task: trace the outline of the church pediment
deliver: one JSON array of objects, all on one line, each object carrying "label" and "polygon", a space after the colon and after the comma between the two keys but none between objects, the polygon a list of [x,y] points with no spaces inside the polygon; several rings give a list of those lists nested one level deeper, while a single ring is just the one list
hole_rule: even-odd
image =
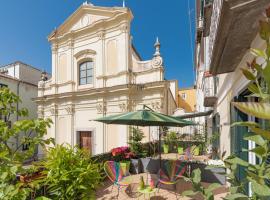
[{"label": "church pediment", "polygon": [[124,14],[128,13],[131,18],[133,17],[131,11],[126,8],[116,7],[110,8],[112,7],[103,7],[95,6],[91,4],[84,3],[84,4],[79,7],[67,20],[49,35],[48,39],[50,40],[57,36],[61,36],[65,34],[70,32],[74,32],[94,25],[98,23],[102,23],[103,21],[107,21],[115,19],[118,15]]}]

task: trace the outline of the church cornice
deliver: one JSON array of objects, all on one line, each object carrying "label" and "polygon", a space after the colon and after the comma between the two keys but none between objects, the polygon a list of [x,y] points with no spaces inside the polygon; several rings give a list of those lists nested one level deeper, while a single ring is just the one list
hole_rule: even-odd
[{"label": "church cornice", "polygon": [[108,95],[111,93],[115,93],[119,92],[121,93],[126,92],[127,94],[131,92],[129,91],[137,92],[140,90],[144,90],[146,91],[152,89],[161,89],[165,87],[168,81],[161,81],[157,82],[153,82],[144,84],[128,84],[115,86],[102,88],[94,88],[82,90],[80,90],[72,92],[60,93],[56,94],[46,95],[32,99],[37,103],[40,102],[57,99],[62,98],[73,98],[83,96],[95,96],[99,95],[101,96]]}]

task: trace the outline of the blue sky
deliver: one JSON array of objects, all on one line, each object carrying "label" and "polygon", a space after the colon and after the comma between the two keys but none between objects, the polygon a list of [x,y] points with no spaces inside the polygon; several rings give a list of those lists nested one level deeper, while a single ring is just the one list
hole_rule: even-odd
[{"label": "blue sky", "polygon": [[[194,0],[126,0],[126,5],[132,10],[134,17],[132,24],[132,28],[133,42],[143,59],[151,59],[154,52],[153,46],[156,36],[160,37],[161,47],[161,51],[165,64],[165,75],[166,79],[178,79],[180,87],[185,87],[193,85],[193,67],[190,38],[188,7],[188,1],[190,2],[192,31],[192,45],[194,45]],[[50,45],[47,40],[47,37],[52,30],[57,27],[85,1],[78,0],[2,0],[0,4],[0,23],[1,27],[0,34],[0,66],[18,60],[47,71],[51,72],[51,58]],[[122,0],[92,0],[93,5],[107,6],[122,6]]]}]

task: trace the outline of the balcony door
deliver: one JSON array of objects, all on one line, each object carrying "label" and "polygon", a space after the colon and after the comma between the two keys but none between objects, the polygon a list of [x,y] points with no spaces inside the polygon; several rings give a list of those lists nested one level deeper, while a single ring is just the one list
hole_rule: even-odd
[{"label": "balcony door", "polygon": [[80,148],[87,150],[89,152],[90,152],[91,155],[92,151],[92,132],[90,131],[80,131],[79,134],[79,144]]}]

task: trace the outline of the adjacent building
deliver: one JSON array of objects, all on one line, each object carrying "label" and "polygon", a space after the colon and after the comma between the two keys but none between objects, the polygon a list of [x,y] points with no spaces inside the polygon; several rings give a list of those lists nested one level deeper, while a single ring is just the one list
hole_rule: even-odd
[{"label": "adjacent building", "polygon": [[187,88],[180,88],[178,92],[178,108],[181,108],[187,113],[195,112],[196,110],[196,89],[194,87],[191,87]]},{"label": "adjacent building", "polygon": [[[38,105],[38,113],[39,117],[52,119],[53,124],[48,131],[48,137],[54,137],[57,144],[66,143],[73,145],[78,145],[87,149],[93,154],[97,154],[109,151],[114,147],[127,145],[129,134],[129,127],[122,125],[107,125],[93,120],[99,117],[127,112],[141,109],[145,104],[156,111],[171,115],[177,106],[176,98],[178,89],[176,81],[169,81],[164,79],[164,73],[165,69],[158,39],[154,45],[155,49],[152,59],[143,61],[132,43],[132,37],[130,32],[133,16],[131,10],[125,7],[101,7],[85,2],[61,25],[50,34],[48,38],[52,48],[52,77],[47,81],[39,81],[38,96],[35,100]],[[145,128],[145,141],[151,140],[156,130]]]},{"label": "adjacent building", "polygon": [[[214,144],[219,150],[221,155],[223,153],[227,156],[235,154],[252,163],[256,163],[256,159],[253,153],[242,152],[242,149],[250,149],[256,145],[252,142],[243,140],[243,136],[249,131],[246,127],[231,127],[231,124],[237,121],[258,120],[251,116],[248,116],[231,106],[231,102],[236,101],[258,101],[253,97],[247,97],[249,93],[247,89],[248,81],[242,74],[240,68],[245,67],[247,62],[251,62],[254,58],[250,53],[249,49],[254,48],[263,49],[264,45],[258,34],[258,20],[262,18],[265,10],[270,4],[269,0],[197,0],[196,43],[196,77],[197,99],[197,108],[202,111],[213,108],[213,112],[210,116],[206,117],[209,137],[213,133],[219,133],[219,140]],[[239,169],[238,174],[240,178],[244,176],[244,171]]]},{"label": "adjacent building", "polygon": [[[37,106],[33,99],[37,97],[38,93],[38,82],[41,77],[42,71],[38,69],[27,64],[17,61],[15,62],[7,65],[0,66],[0,87],[7,87],[18,96],[20,97],[22,103],[18,103],[16,106],[17,109],[25,108],[28,109],[29,113],[28,119],[37,119]],[[10,118],[11,123],[22,119],[26,119],[12,114],[11,119]],[[18,146],[18,140],[14,140],[10,141],[10,145]],[[27,148],[26,146],[21,149]],[[6,119],[1,119],[4,120]]]}]

